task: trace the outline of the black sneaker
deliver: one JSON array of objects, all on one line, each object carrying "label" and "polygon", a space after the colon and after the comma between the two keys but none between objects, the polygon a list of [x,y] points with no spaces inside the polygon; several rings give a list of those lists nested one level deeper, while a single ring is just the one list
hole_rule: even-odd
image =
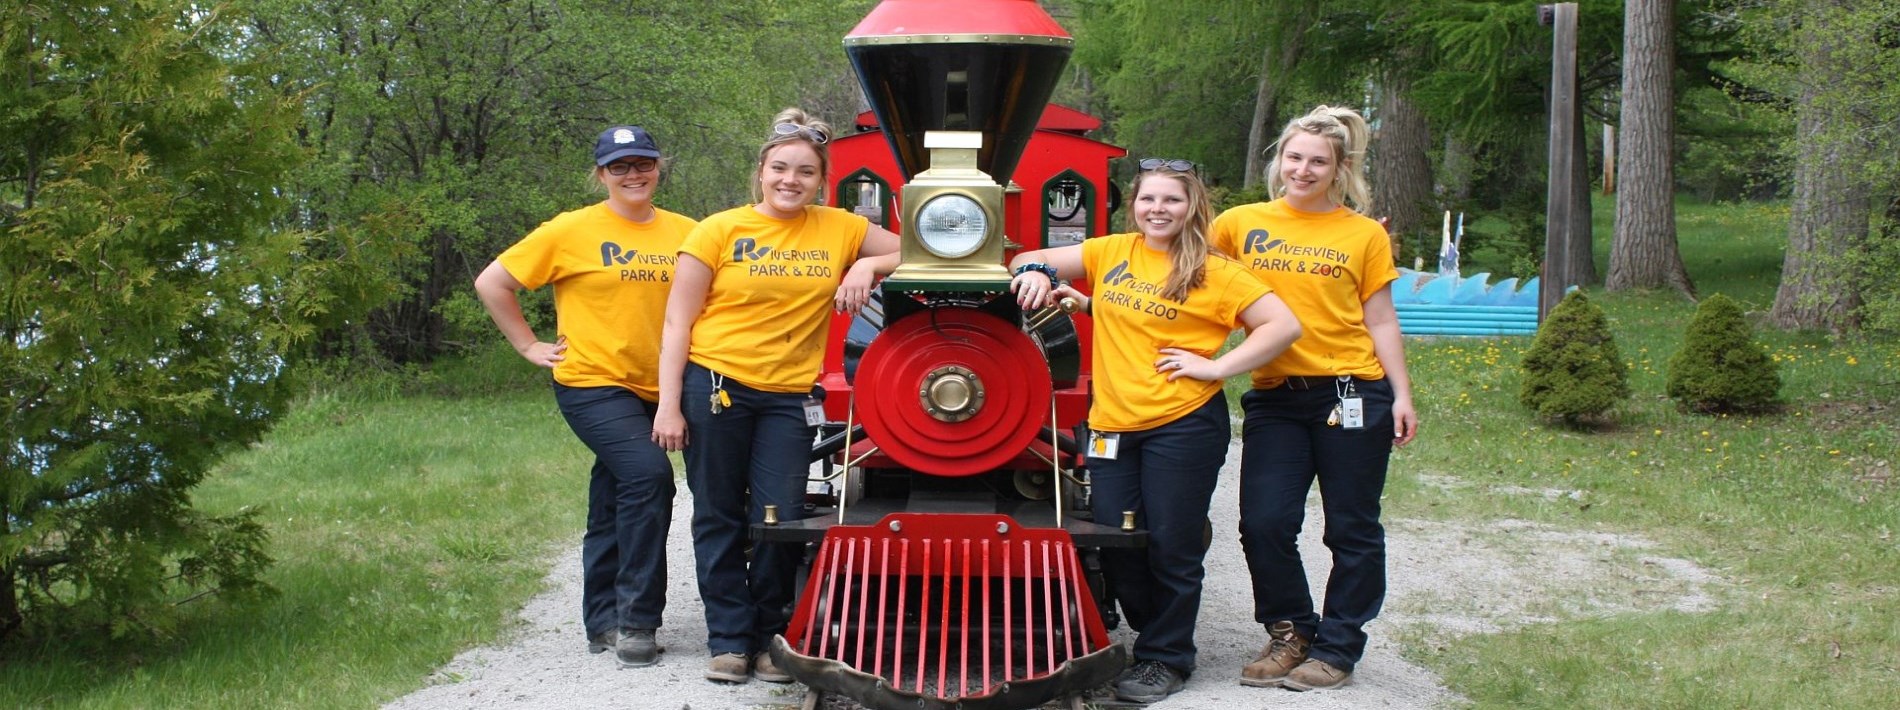
[{"label": "black sneaker", "polygon": [[618,637],[618,632],[610,630],[596,634],[590,634],[587,638],[588,643],[587,649],[590,654],[598,654],[615,648]]},{"label": "black sneaker", "polygon": [[664,648],[657,643],[654,629],[632,629],[622,633],[619,637],[616,649],[617,660],[621,667],[642,667],[651,666],[657,663],[659,654],[664,652]]},{"label": "black sneaker", "polygon": [[1115,683],[1115,695],[1122,700],[1141,703],[1157,702],[1182,689],[1186,678],[1183,674],[1159,661],[1146,660],[1140,661],[1122,673]]}]

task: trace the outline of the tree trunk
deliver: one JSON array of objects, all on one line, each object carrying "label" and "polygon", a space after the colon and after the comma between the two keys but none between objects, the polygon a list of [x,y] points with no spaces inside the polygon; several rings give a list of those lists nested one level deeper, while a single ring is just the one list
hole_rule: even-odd
[{"label": "tree trunk", "polygon": [[[1309,3],[1299,3],[1294,16],[1274,33],[1269,33],[1269,41],[1263,50],[1253,117],[1249,132],[1243,189],[1250,189],[1265,182],[1264,175],[1268,168],[1266,152],[1272,141],[1278,138],[1276,122],[1278,82],[1292,72],[1292,68],[1302,55],[1305,30],[1310,24],[1311,11]],[[1277,43],[1272,41],[1279,34]]]},{"label": "tree trunk", "polygon": [[1376,216],[1389,218],[1388,229],[1394,239],[1394,254],[1400,264],[1409,264],[1411,258],[1422,254],[1401,254],[1403,245],[1437,244],[1436,240],[1417,241],[1420,234],[1435,225],[1428,217],[1437,211],[1434,204],[1433,177],[1428,159],[1430,140],[1426,119],[1409,97],[1411,84],[1395,72],[1389,72],[1382,88],[1377,116],[1381,127],[1378,140],[1373,142],[1368,166],[1372,183]]},{"label": "tree trunk", "polygon": [[1573,148],[1572,175],[1570,197],[1572,201],[1570,212],[1571,238],[1568,242],[1567,267],[1568,285],[1591,285],[1599,282],[1594,260],[1593,217],[1588,160],[1588,149],[1584,134],[1585,123],[1581,105],[1577,103],[1573,118],[1575,124],[1572,132]]},{"label": "tree trunk", "polygon": [[1845,37],[1818,27],[1820,10],[1812,13],[1802,25],[1800,91],[1796,104],[1797,121],[1795,183],[1789,230],[1789,242],[1770,321],[1782,328],[1824,328],[1837,332],[1855,328],[1862,299],[1846,258],[1867,237],[1873,203],[1866,182],[1854,178],[1865,157],[1853,129],[1855,118],[1827,95],[1838,89],[1853,68],[1840,65],[1837,43]]},{"label": "tree trunk", "polygon": [[1627,0],[1626,5],[1622,83],[1623,102],[1618,143],[1622,150],[1614,236],[1606,285],[1610,291],[1670,287],[1694,297],[1694,290],[1680,256],[1673,211],[1673,48],[1674,0]]}]

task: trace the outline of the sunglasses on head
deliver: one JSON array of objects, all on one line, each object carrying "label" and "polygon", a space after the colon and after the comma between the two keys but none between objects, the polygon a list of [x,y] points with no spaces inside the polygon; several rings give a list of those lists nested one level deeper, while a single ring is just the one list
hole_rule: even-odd
[{"label": "sunglasses on head", "polygon": [[1195,165],[1191,161],[1180,159],[1147,158],[1139,161],[1138,166],[1142,172],[1157,170],[1164,167],[1175,172],[1186,173],[1194,172]]},{"label": "sunglasses on head", "polygon": [[615,162],[603,167],[610,174],[616,176],[624,176],[630,171],[642,173],[651,173],[659,167],[659,161],[651,159]]},{"label": "sunglasses on head", "polygon": [[779,123],[774,126],[774,133],[781,136],[794,135],[800,135],[816,144],[822,145],[828,143],[828,136],[824,132],[814,128],[797,124],[787,123]]}]

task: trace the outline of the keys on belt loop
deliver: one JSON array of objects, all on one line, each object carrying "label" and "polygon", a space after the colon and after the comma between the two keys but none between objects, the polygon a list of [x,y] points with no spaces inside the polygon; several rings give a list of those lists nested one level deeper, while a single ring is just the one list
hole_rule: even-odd
[{"label": "keys on belt loop", "polygon": [[713,390],[709,398],[709,404],[710,412],[715,415],[719,414],[727,407],[731,406],[731,400],[728,394],[723,388],[724,376],[713,371],[710,375]]}]

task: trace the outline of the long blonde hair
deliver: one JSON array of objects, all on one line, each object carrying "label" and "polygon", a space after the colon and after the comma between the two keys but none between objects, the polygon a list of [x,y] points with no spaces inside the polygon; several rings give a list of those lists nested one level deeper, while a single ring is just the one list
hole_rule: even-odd
[{"label": "long blonde hair", "polygon": [[[1187,196],[1187,219],[1180,232],[1169,245],[1170,270],[1161,293],[1164,298],[1183,303],[1192,289],[1202,286],[1206,282],[1205,266],[1208,258],[1224,256],[1212,246],[1209,234],[1214,213],[1205,185],[1194,172],[1180,172],[1164,166],[1137,174],[1130,193],[1138,197],[1143,181],[1150,178],[1171,178],[1181,183]],[[1140,232],[1140,217],[1131,205],[1128,214],[1129,231]]]},{"label": "long blonde hair", "polygon": [[1265,173],[1270,194],[1281,195],[1285,188],[1280,169],[1280,151],[1287,141],[1299,133],[1320,136],[1328,141],[1334,153],[1336,169],[1333,182],[1326,191],[1330,200],[1364,214],[1371,208],[1371,193],[1364,171],[1364,158],[1370,135],[1368,124],[1360,114],[1349,108],[1320,105],[1307,114],[1289,122],[1274,145],[1275,155]]},{"label": "long blonde hair", "polygon": [[[815,200],[819,205],[823,203],[829,176],[829,155],[828,144],[832,134],[829,125],[812,117],[799,107],[789,107],[779,112],[773,119],[774,130],[780,123],[795,126],[803,130],[782,134],[776,132],[760,147],[750,187],[753,200],[756,204],[763,201],[764,195],[761,179],[767,156],[775,147],[800,140],[809,145],[819,159],[820,167],[820,187]],[[827,137],[823,143],[811,138],[808,131]]]}]

